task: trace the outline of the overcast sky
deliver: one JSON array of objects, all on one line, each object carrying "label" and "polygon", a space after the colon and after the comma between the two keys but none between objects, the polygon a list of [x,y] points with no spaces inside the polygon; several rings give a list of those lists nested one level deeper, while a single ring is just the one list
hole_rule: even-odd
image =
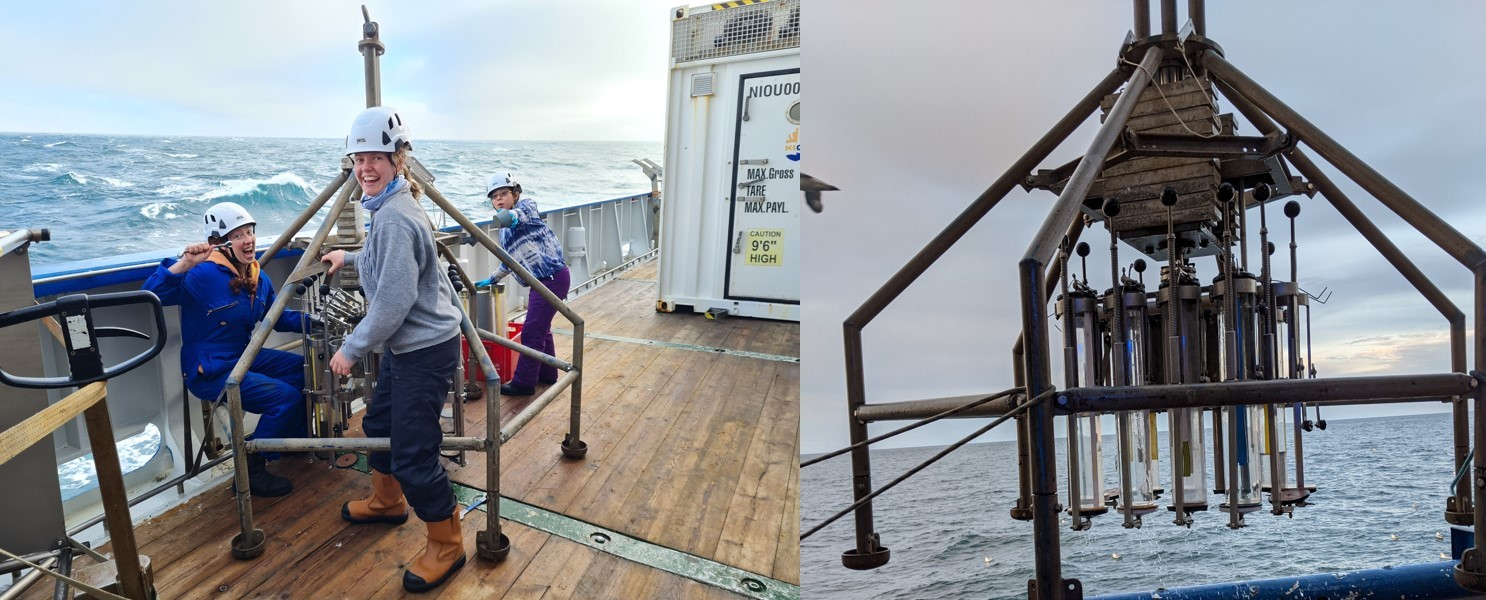
[{"label": "overcast sky", "polygon": [[[25,2],[8,4],[0,21],[0,55],[7,56],[0,106],[0,131],[23,132],[316,137],[338,137],[364,100],[360,2],[277,0],[218,2],[165,0],[146,2]],[[417,116],[418,136],[431,139],[610,140],[659,141],[663,136],[669,41],[669,7],[687,3],[674,0],[574,0],[539,2],[477,0],[425,3],[366,1],[388,50],[382,58],[383,103]]]},{"label": "overcast sky", "polygon": [[[1132,20],[1130,2],[942,2],[907,10],[902,3],[873,0],[810,0],[804,3],[802,53],[806,105],[804,170],[842,189],[826,194],[824,214],[805,214],[806,259],[802,283],[802,453],[817,453],[847,445],[841,322],[1018,158],[1110,70]],[[1486,31],[1486,4],[1467,2],[1208,2],[1208,31],[1235,65],[1478,243],[1486,245],[1486,216],[1480,208],[1481,139],[1486,139],[1486,67],[1477,42]],[[1056,197],[1017,189],[864,331],[867,402],[886,402],[988,392],[1012,387],[1010,351],[1021,325],[1015,266]],[[1301,287],[1333,291],[1330,302],[1314,310],[1315,362],[1321,376],[1449,371],[1446,321],[1319,196],[1306,200],[1298,220]],[[1349,181],[1342,188],[1468,315],[1472,314],[1469,273]],[[898,446],[947,445],[985,423],[981,419],[925,427],[887,444]],[[1082,238],[1094,244],[1089,279],[1100,290],[1109,287],[1107,233],[1101,223]],[[1092,118],[1041,166],[1059,166],[1084,153],[1098,125]],[[1436,404],[1395,408],[1325,409],[1327,418],[1447,409]],[[1277,246],[1289,246],[1284,227],[1271,223]],[[1014,439],[1007,427],[980,441]],[[1212,258],[1201,258],[1204,281],[1214,272]],[[1129,265],[1138,255],[1122,244],[1121,262]],[[1153,2],[1152,27],[1160,27],[1159,3]],[[904,424],[891,422],[872,427],[875,434]],[[1240,135],[1256,133],[1239,115]],[[1275,205],[1270,218],[1284,221]],[[1235,111],[1220,99],[1220,112]]]}]

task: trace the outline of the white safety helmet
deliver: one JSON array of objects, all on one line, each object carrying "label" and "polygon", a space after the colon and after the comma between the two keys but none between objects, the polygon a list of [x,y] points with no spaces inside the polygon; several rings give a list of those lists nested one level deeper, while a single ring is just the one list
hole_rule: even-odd
[{"label": "white safety helmet", "polygon": [[248,211],[239,204],[231,202],[222,202],[211,207],[204,213],[204,231],[208,239],[213,237],[226,238],[229,233],[239,227],[246,225],[256,225],[255,221]]},{"label": "white safety helmet", "polygon": [[408,126],[404,123],[396,109],[386,106],[369,108],[360,113],[354,121],[346,141],[346,155],[362,152],[395,152],[401,147],[406,146],[411,147],[411,138]]},{"label": "white safety helmet", "polygon": [[522,194],[522,187],[512,173],[506,172],[502,172],[491,176],[487,184],[487,198],[497,190],[501,188],[508,187],[514,188],[515,194]]}]

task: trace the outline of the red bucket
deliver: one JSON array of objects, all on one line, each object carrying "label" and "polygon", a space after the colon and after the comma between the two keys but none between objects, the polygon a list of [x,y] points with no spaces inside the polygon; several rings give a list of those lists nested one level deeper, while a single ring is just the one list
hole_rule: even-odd
[{"label": "red bucket", "polygon": [[[487,340],[482,340],[482,344],[496,366],[497,372],[503,382],[508,382],[513,378],[518,356],[516,352],[502,347],[495,342]],[[465,362],[466,382],[485,382],[485,376],[477,361],[471,357],[467,340],[462,340],[462,352]],[[508,337],[513,341],[520,342],[520,333],[522,325],[518,323],[509,323],[508,328]]]}]

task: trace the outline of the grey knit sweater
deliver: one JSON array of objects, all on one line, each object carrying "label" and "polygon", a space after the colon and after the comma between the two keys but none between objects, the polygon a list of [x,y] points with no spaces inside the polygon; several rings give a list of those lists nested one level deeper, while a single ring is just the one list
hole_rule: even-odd
[{"label": "grey knit sweater", "polygon": [[453,304],[453,290],[440,263],[428,218],[405,186],[372,214],[370,230],[361,251],[346,253],[345,263],[358,269],[369,305],[366,317],[345,340],[342,350],[349,360],[358,361],[374,348],[381,346],[396,355],[429,347],[459,334],[461,319],[459,311]]}]

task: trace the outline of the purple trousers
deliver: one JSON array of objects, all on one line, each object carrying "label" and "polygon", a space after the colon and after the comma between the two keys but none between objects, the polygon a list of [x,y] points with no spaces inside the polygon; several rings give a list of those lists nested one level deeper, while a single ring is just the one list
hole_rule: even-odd
[{"label": "purple trousers", "polygon": [[[554,355],[555,346],[550,326],[557,310],[534,289],[529,294],[527,310],[521,333],[522,342],[525,346],[549,355]],[[558,377],[558,369],[521,354],[511,384],[517,387],[533,387],[537,382],[548,383],[555,382]],[[566,267],[549,278],[539,280],[559,298],[566,300],[570,286],[570,272]]]}]

